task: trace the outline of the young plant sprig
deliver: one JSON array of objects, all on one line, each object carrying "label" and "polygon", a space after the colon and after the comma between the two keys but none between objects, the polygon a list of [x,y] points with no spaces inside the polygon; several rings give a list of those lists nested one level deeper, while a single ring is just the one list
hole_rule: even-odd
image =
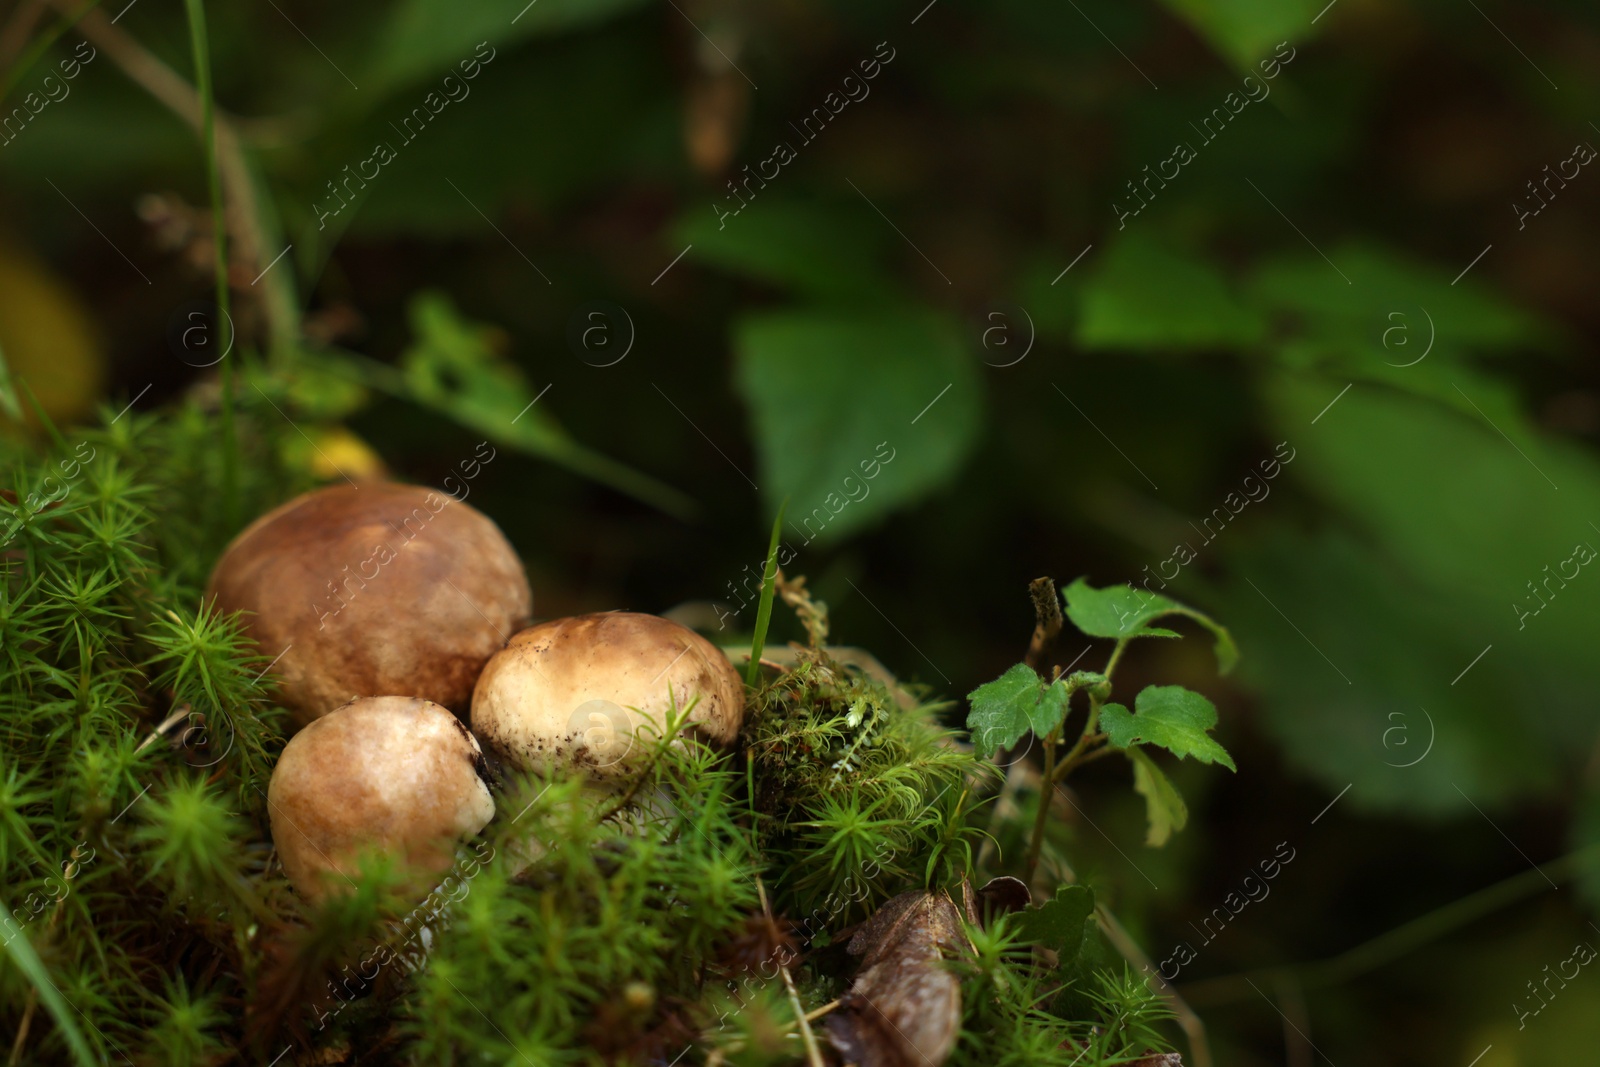
[{"label": "young plant sprig", "polygon": [[[1205,696],[1179,686],[1148,686],[1135,697],[1134,710],[1110,701],[1114,672],[1127,647],[1137,638],[1177,638],[1179,633],[1150,623],[1165,617],[1186,617],[1213,632],[1220,674],[1229,673],[1238,660],[1238,649],[1227,630],[1205,615],[1172,599],[1127,585],[1095,589],[1080,577],[1063,592],[1067,618],[1087,636],[1116,640],[1104,669],[1044,677],[1024,662],[970,693],[969,727],[977,753],[988,756],[1014,745],[1030,732],[1040,739],[1043,750],[1041,796],[1027,854],[1026,871],[1030,879],[1039,861],[1050,809],[1048,792],[1079,766],[1113,753],[1122,753],[1133,766],[1135,790],[1146,799],[1149,846],[1160,846],[1187,823],[1187,809],[1180,794],[1146,750],[1151,746],[1236,770],[1230,755],[1207,733],[1217,722],[1216,708]],[[1077,740],[1063,750],[1072,697],[1081,690],[1088,696],[1088,712]]]}]

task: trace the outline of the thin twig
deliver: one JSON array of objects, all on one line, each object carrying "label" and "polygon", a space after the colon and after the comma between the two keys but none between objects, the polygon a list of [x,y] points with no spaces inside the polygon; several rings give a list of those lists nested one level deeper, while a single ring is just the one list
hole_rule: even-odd
[{"label": "thin twig", "polygon": [[9,75],[11,67],[24,48],[34,28],[45,9],[40,0],[22,0],[13,11],[11,17],[0,34],[0,65]]},{"label": "thin twig", "polygon": [[1288,966],[1276,966],[1184,984],[1184,994],[1193,1004],[1218,1005],[1252,997],[1249,981],[1255,977],[1270,981],[1283,972],[1292,972],[1303,989],[1311,990],[1338,985],[1378,968],[1522,898],[1547,890],[1549,880],[1559,884],[1572,877],[1584,862],[1593,862],[1600,845],[1590,845],[1484,888],[1390,930],[1331,958]]},{"label": "thin twig", "polygon": [[839,1007],[842,1001],[837,998],[829,1003],[807,1014],[803,1017],[804,1021],[809,1023],[828,1014]]},{"label": "thin twig", "polygon": [[1050,666],[1049,657],[1063,626],[1063,618],[1059,599],[1054,581],[1048,577],[1042,577],[1031,581],[1029,588],[1036,614],[1036,626],[1024,661],[1041,675],[1046,674],[1046,668]]},{"label": "thin twig", "polygon": [[135,750],[135,754],[141,752],[147,747],[158,739],[163,737],[175,726],[186,719],[191,712],[191,705],[185,703],[154,728],[150,734],[142,740]]},{"label": "thin twig", "polygon": [[[780,961],[779,972],[783,980],[792,1009],[796,1017],[809,1064],[813,1067],[826,1067],[810,1024],[810,1017],[805,1013],[794,982],[786,964]],[[776,926],[762,879],[758,874],[755,880],[764,916],[770,928],[776,934]]]},{"label": "thin twig", "polygon": [[[203,108],[195,88],[102,13],[96,9],[83,16],[75,31],[105,53],[132,80],[196,131],[203,133]],[[261,199],[234,122],[219,110],[215,116],[216,155],[229,210],[226,219],[234,235],[236,257],[253,274],[266,265],[267,252],[262,226]],[[262,281],[267,290],[264,301],[267,320],[272,329],[275,344],[287,343],[299,335],[299,316],[288,272],[279,268]],[[59,11],[72,11],[71,0],[52,0]]]}]

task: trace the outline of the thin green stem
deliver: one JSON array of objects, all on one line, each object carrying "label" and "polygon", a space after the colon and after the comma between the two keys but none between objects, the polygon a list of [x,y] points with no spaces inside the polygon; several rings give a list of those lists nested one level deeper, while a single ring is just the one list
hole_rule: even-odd
[{"label": "thin green stem", "polygon": [[771,619],[772,605],[778,570],[777,555],[782,525],[786,511],[788,497],[780,505],[773,527],[767,557],[765,562],[757,617],[753,636],[746,682],[751,688],[755,687],[759,677],[760,661]]},{"label": "thin green stem", "polygon": [[1040,857],[1054,789],[1054,776],[1056,765],[1056,731],[1044,739],[1044,767],[1041,775],[1038,807],[1030,841],[1025,871],[1025,881],[1031,881]]},{"label": "thin green stem", "polygon": [[1060,761],[1056,774],[1058,779],[1065,779],[1073,770],[1090,762],[1121,751],[1104,744],[1107,739],[1105,734],[1097,733],[1088,738],[1088,743],[1084,749],[1076,751]]},{"label": "thin green stem", "polygon": [[1098,718],[1102,701],[1094,690],[1089,692],[1090,702],[1090,709],[1083,728],[1077,741],[1062,759],[1056,772],[1057,778],[1063,778],[1074,767],[1085,761],[1084,755],[1091,745],[1105,741],[1104,735],[1096,733]]},{"label": "thin green stem", "polygon": [[1103,672],[1106,678],[1110,679],[1117,664],[1132,638],[1123,637],[1117,642]]},{"label": "thin green stem", "polygon": [[227,357],[233,343],[231,317],[229,311],[229,287],[226,219],[216,147],[214,95],[203,0],[185,0],[196,74],[196,84],[201,106],[202,137],[212,211],[215,283],[218,341],[224,353],[219,370],[221,385],[222,475],[223,514],[230,531],[237,525],[239,505],[238,480],[238,450],[233,411],[234,373]]}]

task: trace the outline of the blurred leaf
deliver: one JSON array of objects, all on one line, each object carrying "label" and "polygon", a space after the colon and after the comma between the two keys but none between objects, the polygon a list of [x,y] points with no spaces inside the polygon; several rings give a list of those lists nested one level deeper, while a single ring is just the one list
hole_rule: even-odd
[{"label": "blurred leaf", "polygon": [[[1592,784],[1577,801],[1573,819],[1568,831],[1568,846],[1575,850],[1600,845],[1600,792]],[[1579,860],[1575,876],[1575,888],[1591,910],[1600,907],[1600,849]]]},{"label": "blurred leaf", "polygon": [[1085,282],[1081,317],[1077,330],[1077,342],[1084,347],[1140,351],[1151,350],[1197,351],[1253,345],[1265,334],[1265,318],[1235,298],[1212,265],[1171,249],[1136,231],[1115,241]]},{"label": "blurred leaf", "polygon": [[1321,5],[1317,0],[1163,0],[1166,7],[1188,22],[1226,58],[1243,71],[1254,71],[1257,62],[1272,55],[1274,46],[1283,41],[1302,42],[1315,28],[1311,24]]},{"label": "blurred leaf", "polygon": [[1079,630],[1089,636],[1120,639],[1135,637],[1179,637],[1175,631],[1146,625],[1151,621],[1165,616],[1176,615],[1192,619],[1210,631],[1215,636],[1215,651],[1220,673],[1228,674],[1238,662],[1239,651],[1229,631],[1204,614],[1162,595],[1126,584],[1095,589],[1089,585],[1086,578],[1080,577],[1063,591],[1068,617]]},{"label": "blurred leaf", "polygon": [[1448,267],[1421,263],[1393,249],[1369,244],[1345,244],[1331,249],[1330,257],[1352,284],[1331,284],[1328,262],[1313,253],[1280,255],[1263,259],[1254,266],[1245,287],[1246,300],[1271,315],[1289,320],[1296,335],[1322,345],[1355,345],[1376,364],[1419,364],[1426,352],[1435,358],[1461,350],[1505,350],[1552,337],[1548,326],[1467,278],[1451,285]]},{"label": "blurred leaf", "polygon": [[629,30],[584,34],[530,46],[515,58],[503,52],[469,84],[470,96],[451,104],[414,141],[404,141],[390,124],[422,100],[421,86],[384,107],[344,139],[360,148],[347,151],[336,143],[325,165],[329,173],[372,152],[376,142],[388,142],[400,157],[365,192],[349,231],[352,236],[425,235],[433,239],[480,233],[513,270],[534,281],[539,277],[493,227],[498,226],[529,259],[549,271],[548,254],[517,231],[528,216],[541,222],[568,200],[593,198],[597,190],[612,187],[624,174],[629,182],[668,181],[681,165],[679,102],[661,89],[672,73],[654,35]]},{"label": "blurred leaf", "polygon": [[1057,954],[1059,967],[1066,968],[1076,960],[1084,944],[1087,922],[1092,920],[1095,906],[1095,892],[1086,885],[1058,885],[1051,900],[1016,914],[1012,919],[1024,942],[1042,945]]},{"label": "blurred leaf", "polygon": [[[1471,812],[1466,796],[1487,810],[1516,798],[1563,792],[1558,746],[1548,739],[1557,722],[1565,719],[1570,752],[1589,747],[1573,717],[1591,715],[1571,673],[1548,675],[1508,656],[1505,635],[1486,631],[1482,604],[1461,590],[1425,583],[1375,547],[1336,529],[1310,534],[1283,523],[1249,544],[1233,543],[1229,559],[1240,580],[1229,592],[1228,614],[1253,650],[1245,678],[1260,694],[1261,721],[1283,747],[1289,762],[1334,794],[1352,785],[1348,804],[1427,815]],[[1521,716],[1510,709],[1539,707],[1539,715]],[[1462,672],[1491,644],[1495,645],[1461,678]]]},{"label": "blurred leaf", "polygon": [[980,379],[958,326],[928,313],[907,310],[857,313],[789,312],[747,318],[736,328],[736,382],[752,412],[763,493],[773,506],[788,495],[795,501],[790,526],[812,539],[836,540],[931,492],[952,476],[976,439],[981,420]]},{"label": "blurred leaf", "polygon": [[[1234,590],[1228,610],[1251,641],[1265,642],[1257,662],[1265,719],[1297,762],[1336,790],[1354,781],[1362,804],[1430,812],[1464,810],[1469,797],[1482,807],[1563,789],[1562,771],[1593,746],[1592,694],[1600,684],[1600,663],[1592,653],[1600,634],[1600,582],[1585,569],[1568,582],[1555,573],[1580,542],[1600,547],[1600,473],[1590,455],[1558,439],[1535,433],[1523,418],[1467,414],[1403,393],[1358,384],[1308,430],[1345,382],[1309,375],[1281,377],[1268,390],[1279,434],[1301,442],[1294,481],[1321,498],[1339,529],[1315,537],[1280,527],[1261,543],[1229,549],[1252,583]],[[1380,641],[1345,620],[1381,620]]]},{"label": "blurred leaf", "polygon": [[822,300],[854,302],[880,302],[893,295],[895,285],[879,261],[881,243],[874,239],[879,230],[858,224],[855,210],[762,197],[735,217],[719,217],[710,206],[692,212],[675,227],[676,241],[692,245],[690,257]]},{"label": "blurred leaf", "polygon": [[[1600,521],[1600,468],[1590,455],[1558,439],[1540,434],[1522,418],[1486,420],[1478,411],[1464,414],[1396,392],[1357,386],[1318,422],[1315,446],[1308,439],[1295,476],[1343,513],[1356,515],[1408,572],[1438,587],[1455,589],[1495,612],[1478,623],[1487,637],[1497,632],[1519,632],[1513,601],[1539,605],[1526,586],[1568,555],[1576,541],[1600,538],[1592,523]],[[1272,392],[1284,437],[1306,439],[1306,425],[1339,389],[1326,378],[1279,379]],[[1600,609],[1600,582],[1577,581],[1557,598],[1556,609],[1578,600],[1588,609]],[[1541,627],[1537,641],[1567,643],[1549,629],[1571,629]],[[1585,624],[1578,632],[1585,639],[1594,632]]]},{"label": "blurred leaf", "polygon": [[317,355],[306,353],[277,377],[277,387],[296,412],[313,421],[333,421],[345,418],[364,408],[371,398],[368,388],[329,367]]},{"label": "blurred leaf", "polygon": [[400,366],[407,397],[430,407],[508,447],[545,458],[680,517],[692,509],[692,502],[668,486],[574,442],[549,412],[536,406],[539,397],[514,363],[494,352],[491,341],[497,331],[463,320],[443,294],[424,292],[414,298],[409,309],[416,340],[401,356]]},{"label": "blurred leaf", "polygon": [[1071,258],[1059,259],[1055,253],[1039,253],[1034,256],[1020,272],[1014,286],[1018,304],[1026,308],[1033,321],[1039,337],[1047,340],[1070,341],[1078,321],[1081,296],[1078,271],[1084,268],[1084,263],[1076,264],[1077,269],[1063,275],[1062,271]]},{"label": "blurred leaf", "polygon": [[1136,714],[1120,704],[1107,704],[1101,710],[1100,724],[1113,746],[1126,749],[1138,741],[1166,749],[1181,758],[1188,756],[1205,763],[1218,763],[1237,771],[1231,757],[1207,732],[1217,724],[1217,713],[1214,705],[1206,697],[1180,686],[1148,686],[1136,698]]},{"label": "blurred leaf", "polygon": [[997,679],[973,690],[968,696],[971,707],[967,722],[977,753],[985,756],[1009,747],[1031,730],[1040,737],[1048,735],[1066,717],[1067,689],[1061,684],[1045,685],[1039,674],[1029,665],[1018,663]]},{"label": "blurred leaf", "polygon": [[590,26],[644,5],[644,0],[495,0],[480,0],[464,5],[441,0],[405,0],[386,11],[366,81],[373,83],[383,92],[403,82],[455,66],[459,61],[470,59],[480,42],[488,42],[496,52],[526,38]]},{"label": "blurred leaf", "polygon": [[1127,755],[1133,765],[1135,790],[1146,800],[1148,827],[1146,845],[1161,848],[1170,838],[1171,834],[1182,830],[1187,823],[1188,813],[1185,802],[1175,786],[1154,761],[1139,747],[1127,749]]}]

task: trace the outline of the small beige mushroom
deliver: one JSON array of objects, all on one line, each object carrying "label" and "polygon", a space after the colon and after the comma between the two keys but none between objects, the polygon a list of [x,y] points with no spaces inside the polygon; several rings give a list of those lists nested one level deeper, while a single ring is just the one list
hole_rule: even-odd
[{"label": "small beige mushroom", "polygon": [[263,655],[275,658],[279,700],[302,725],[355,697],[389,695],[419,696],[464,714],[482,666],[531,616],[531,593],[519,558],[494,523],[469,505],[424,487],[380,483],[328,487],[302,495],[256,520],[231,543],[214,568],[207,594],[221,612],[245,611],[244,626]]},{"label": "small beige mushroom", "polygon": [[415,697],[383,696],[354,700],[309,724],[286,743],[267,789],[272,837],[293,888],[314,903],[352,888],[361,856],[370,851],[388,853],[403,870],[402,887],[420,897],[452,866],[456,843],[479,832],[495,814],[494,802],[480,774],[483,759],[479,744],[455,715],[437,704]]},{"label": "small beige mushroom", "polygon": [[474,731],[507,762],[526,771],[553,765],[579,766],[601,782],[626,775],[650,747],[650,738],[638,733],[647,724],[660,734],[671,708],[691,710],[689,732],[718,745],[732,744],[742,727],[745,689],[729,659],[709,641],[678,623],[645,613],[611,612],[555,619],[521,631],[487,663],[474,692],[471,719]]}]

